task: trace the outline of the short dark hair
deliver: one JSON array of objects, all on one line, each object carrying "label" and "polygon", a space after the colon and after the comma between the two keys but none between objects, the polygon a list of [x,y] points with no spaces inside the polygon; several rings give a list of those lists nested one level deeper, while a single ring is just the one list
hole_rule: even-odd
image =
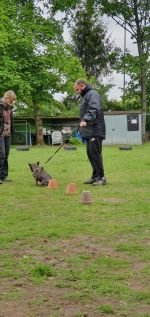
[{"label": "short dark hair", "polygon": [[86,81],[82,79],[79,79],[75,81],[75,84],[80,85],[80,84],[87,85]]}]

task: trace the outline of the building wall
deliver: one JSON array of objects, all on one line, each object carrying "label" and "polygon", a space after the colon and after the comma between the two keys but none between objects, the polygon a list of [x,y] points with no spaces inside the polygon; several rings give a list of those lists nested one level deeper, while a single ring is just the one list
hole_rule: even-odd
[{"label": "building wall", "polygon": [[[141,121],[141,114],[133,112],[128,113],[120,112],[113,113],[105,113],[106,131],[106,139],[103,144],[113,144],[142,144]],[[15,118],[15,126],[16,134],[17,138],[14,135],[12,144],[26,144],[32,145],[31,144],[35,145],[35,133],[34,118],[26,118],[21,120],[21,118]],[[79,118],[75,117],[76,118],[59,118],[61,117],[54,118],[42,118],[43,124],[43,128],[50,131],[57,130],[62,130],[64,126],[71,127],[73,132],[79,125]],[[50,144],[50,139],[47,143],[47,137],[44,135],[44,139],[47,144]],[[16,138],[18,141],[18,143],[16,143]],[[20,135],[20,140],[19,138]]]},{"label": "building wall", "polygon": [[105,116],[106,128],[106,139],[103,144],[142,144],[141,123],[141,114],[126,114],[120,115],[107,115]]}]

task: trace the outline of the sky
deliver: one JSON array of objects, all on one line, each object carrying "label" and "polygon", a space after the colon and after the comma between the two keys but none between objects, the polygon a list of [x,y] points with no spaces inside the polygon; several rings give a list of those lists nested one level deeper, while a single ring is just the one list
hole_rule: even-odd
[{"label": "sky", "polygon": [[[110,36],[111,41],[113,41],[116,46],[120,48],[124,51],[124,29],[118,25],[117,24],[112,18],[108,18],[106,15],[103,20],[105,25],[108,29],[108,33]],[[119,100],[122,93],[121,88],[123,88],[124,78],[123,74],[118,74],[114,72],[109,76],[105,77],[103,81],[104,84],[112,83],[115,87],[111,88],[108,94],[108,99],[114,99]],[[137,55],[137,45],[133,43],[128,32],[126,32],[126,49],[128,49],[132,55]],[[67,27],[66,28],[65,26],[63,35],[66,42],[69,42],[70,38],[70,36]],[[129,78],[126,74],[126,83],[129,79]]]},{"label": "sky", "polygon": [[[115,45],[121,48],[122,51],[124,51],[124,40],[125,32],[123,28],[118,25],[117,24],[112,18],[105,17],[104,22],[107,27],[108,25],[108,32],[110,32],[111,39],[113,40]],[[124,77],[123,74],[118,74],[115,72],[114,71],[112,75],[105,78],[104,82],[108,83],[112,83],[116,85],[110,90],[109,97],[109,99],[119,99],[121,94],[122,94],[121,88],[123,88],[124,81]],[[137,49],[137,45],[132,42],[134,41],[131,40],[129,32],[126,31],[126,49],[133,55],[138,55]],[[126,82],[129,80],[129,75],[128,77],[127,74],[125,78]]]}]

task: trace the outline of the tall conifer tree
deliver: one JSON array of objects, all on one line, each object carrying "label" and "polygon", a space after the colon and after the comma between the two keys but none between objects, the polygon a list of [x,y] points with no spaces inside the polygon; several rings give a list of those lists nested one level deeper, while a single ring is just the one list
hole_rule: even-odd
[{"label": "tall conifer tree", "polygon": [[108,36],[106,28],[102,21],[102,17],[98,15],[94,6],[89,6],[89,1],[83,0],[81,4],[77,8],[75,13],[74,24],[71,31],[72,41],[74,51],[79,58],[83,67],[84,68],[88,78],[91,78],[93,75],[97,80],[100,75],[110,72],[110,67],[115,63],[118,53],[117,48],[114,48],[113,45]]}]

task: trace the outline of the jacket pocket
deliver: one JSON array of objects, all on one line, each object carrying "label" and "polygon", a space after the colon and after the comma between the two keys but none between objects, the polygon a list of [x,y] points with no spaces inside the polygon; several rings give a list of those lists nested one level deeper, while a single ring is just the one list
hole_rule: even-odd
[{"label": "jacket pocket", "polygon": [[92,137],[93,129],[91,126],[85,126],[87,127],[83,127],[79,129],[80,133],[82,137],[87,138]]}]

